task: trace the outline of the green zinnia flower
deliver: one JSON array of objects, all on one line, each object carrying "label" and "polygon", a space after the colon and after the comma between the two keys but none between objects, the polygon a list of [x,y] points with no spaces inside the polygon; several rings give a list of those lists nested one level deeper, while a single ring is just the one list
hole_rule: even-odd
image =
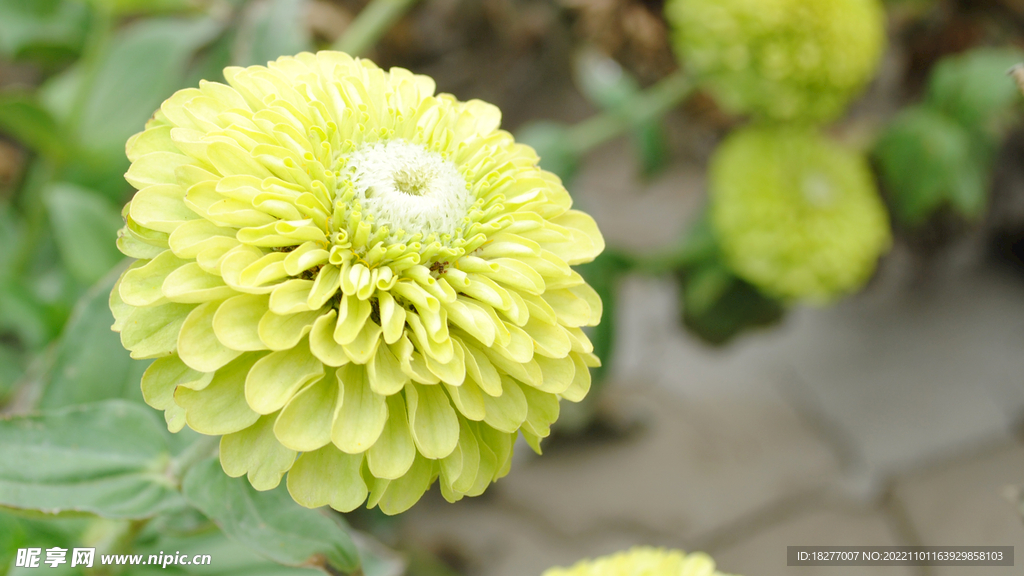
[{"label": "green zinnia flower", "polygon": [[535,449],[559,414],[559,398],[580,401],[590,388],[589,367],[599,364],[581,327],[598,324],[601,299],[570,266],[592,260],[605,245],[592,218],[570,208],[571,198],[555,176],[538,168],[536,153],[499,129],[500,113],[493,105],[436,94],[432,79],[327,51],[282,58],[264,67],[226,68],[227,85],[211,82],[175,93],[126,147],[132,164],[125,178],[139,191],[123,211],[127,223],[117,243],[124,254],[140,259],[123,274],[110,297],[117,331],[134,358],[157,358],[142,379],[147,403],[164,411],[171,431],[187,425],[202,434],[221,435],[220,459],[227,474],[247,477],[256,489],[271,489],[288,472],[287,487],[300,505],[351,510],[365,501],[391,514],[410,508],[437,477],[447,500],[478,494],[509,470],[513,441],[519,431]]},{"label": "green zinnia flower", "polygon": [[774,297],[824,302],[860,287],[871,276],[879,256],[889,248],[891,239],[888,217],[865,159],[810,130],[756,127],[735,131],[717,150],[710,166],[711,219],[725,258],[737,274]]},{"label": "green zinnia flower", "polygon": [[686,554],[680,551],[646,547],[635,547],[628,551],[618,553],[592,560],[584,560],[569,568],[551,568],[544,572],[542,576],[728,576],[715,570],[715,562],[703,553]]},{"label": "green zinnia flower", "polygon": [[747,113],[773,120],[829,120],[841,114],[847,104],[873,77],[885,45],[885,12],[879,0],[669,0],[665,8],[667,18],[673,26],[673,44],[685,66],[713,92],[723,107],[735,113]]}]

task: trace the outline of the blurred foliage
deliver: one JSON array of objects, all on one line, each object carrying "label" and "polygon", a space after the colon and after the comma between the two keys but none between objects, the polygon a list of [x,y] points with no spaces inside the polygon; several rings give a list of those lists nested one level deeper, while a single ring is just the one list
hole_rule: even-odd
[{"label": "blurred foliage", "polygon": [[978,220],[987,209],[996,152],[1006,134],[1018,122],[1021,95],[1016,85],[1004,76],[1010,68],[1024,60],[1024,52],[1016,49],[979,48],[943,59],[932,68],[923,102],[902,110],[878,139],[874,152],[883,186],[888,191],[894,214],[901,223],[912,228],[919,227],[946,207],[967,220]]}]

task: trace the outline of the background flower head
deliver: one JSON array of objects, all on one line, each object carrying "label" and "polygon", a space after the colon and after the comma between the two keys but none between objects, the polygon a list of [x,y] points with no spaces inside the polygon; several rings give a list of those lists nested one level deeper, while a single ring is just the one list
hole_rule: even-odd
[{"label": "background flower head", "polygon": [[734,132],[717,150],[710,167],[711,219],[726,259],[737,274],[774,297],[824,302],[859,288],[872,274],[879,256],[892,244],[887,214],[865,160],[809,129],[752,127]]},{"label": "background flower head", "polygon": [[448,500],[478,494],[508,471],[513,441],[520,431],[536,450],[558,414],[559,399],[578,401],[589,391],[589,367],[599,363],[582,328],[599,322],[602,302],[570,265],[591,261],[604,247],[593,219],[571,208],[571,198],[556,177],[537,168],[538,156],[499,128],[500,111],[481,101],[460,102],[436,91],[432,79],[327,51],[282,58],[265,66],[225,69],[226,84],[208,82],[173,94],[126,148],[132,164],[125,178],[139,191],[126,207],[118,248],[138,261],[121,277],[110,298],[117,330],[135,358],[157,358],[142,379],[145,400],[163,411],[172,431],[187,425],[204,434],[221,435],[221,462],[227,474],[247,477],[260,490],[276,486],[287,471],[290,494],[301,504],[351,510],[365,501],[391,514],[406,510],[438,478]]},{"label": "background flower head", "polygon": [[840,115],[848,102],[872,79],[885,45],[885,13],[879,0],[668,0],[665,13],[673,27],[673,43],[685,66],[710,89],[722,105],[730,111],[776,120],[828,120]]},{"label": "background flower head", "polygon": [[571,567],[565,568],[556,567],[546,570],[542,576],[728,576],[716,570],[714,561],[708,556],[702,553],[687,554],[682,551],[648,547],[635,547],[629,550],[591,560],[583,560]]}]

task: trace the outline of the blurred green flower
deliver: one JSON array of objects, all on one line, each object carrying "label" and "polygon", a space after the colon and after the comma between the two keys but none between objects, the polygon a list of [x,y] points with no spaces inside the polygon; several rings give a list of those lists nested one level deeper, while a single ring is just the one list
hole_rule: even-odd
[{"label": "blurred green flower", "polygon": [[710,89],[724,107],[731,111],[773,120],[824,121],[837,117],[873,76],[885,46],[885,12],[879,0],[669,0],[665,8],[667,18],[673,26],[673,44],[685,66]]},{"label": "blurred green flower", "polygon": [[569,568],[551,568],[544,572],[542,576],[728,576],[715,570],[715,561],[703,553],[686,554],[682,551],[647,547],[635,547],[629,550],[592,560],[584,560]]},{"label": "blurred green flower", "polygon": [[589,367],[599,364],[581,327],[598,324],[601,299],[570,266],[592,260],[605,246],[592,218],[570,208],[571,199],[557,178],[539,168],[536,153],[499,129],[500,113],[493,105],[437,94],[432,79],[329,51],[281,58],[267,67],[226,68],[227,85],[211,82],[175,93],[126,147],[132,165],[125,178],[140,191],[123,211],[127,223],[117,243],[124,254],[139,259],[120,279],[110,298],[122,344],[137,358],[157,358],[142,380],[147,403],[162,410],[172,431],[187,426],[207,435],[222,435],[220,459],[229,476],[246,475],[256,489],[271,489],[288,471],[288,489],[299,504],[351,510],[365,501],[391,515],[411,507],[438,476],[444,496],[451,501],[479,493],[507,472],[517,431],[536,449],[558,415],[560,398],[579,402],[590,388]]},{"label": "blurred green flower", "polygon": [[774,297],[825,302],[858,288],[871,276],[879,256],[891,246],[891,235],[887,215],[865,159],[808,129],[753,127],[734,132],[717,150],[710,167],[711,218],[726,260],[738,275]]}]

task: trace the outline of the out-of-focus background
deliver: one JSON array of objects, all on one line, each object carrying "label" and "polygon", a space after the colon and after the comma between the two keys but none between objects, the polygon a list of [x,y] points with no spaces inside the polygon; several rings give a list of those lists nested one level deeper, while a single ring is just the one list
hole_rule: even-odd
[{"label": "out-of-focus background", "polygon": [[[1024,144],[1019,92],[1006,70],[1024,57],[1024,3],[1017,0],[895,0],[885,3],[887,45],[873,78],[839,118],[819,130],[868,161],[891,216],[893,243],[864,287],[822,304],[780,299],[728,271],[709,295],[698,263],[671,255],[694,244],[709,196],[708,164],[722,140],[748,122],[699,86],[653,119],[631,120],[627,108],[645,105],[649,88],[688,70],[673,45],[663,0],[420,0],[363,53],[383,67],[398,66],[435,77],[439,91],[493,102],[504,111],[503,126],[539,149],[546,167],[561,174],[579,207],[596,217],[610,253],[584,271],[606,299],[606,320],[594,338],[606,361],[588,403],[566,411],[542,458],[520,448],[511,474],[479,497],[448,505],[435,490],[409,512],[394,519],[358,511],[349,520],[411,556],[416,573],[510,576],[539,574],[548,567],[641,544],[707,551],[726,572],[741,574],[1017,575],[1019,568],[786,568],[787,545],[1023,545],[1018,488],[1024,481]],[[112,395],[139,398],[138,379],[147,364],[130,360],[109,328],[109,271],[122,260],[113,243],[131,189],[124,180],[124,142],[176,88],[220,79],[223,66],[261,64],[282,55],[332,46],[367,4],[359,0],[0,0],[0,397],[6,412],[71,405]],[[595,117],[613,127],[606,137],[583,139],[571,127]],[[0,561],[20,543],[0,537]]]}]

